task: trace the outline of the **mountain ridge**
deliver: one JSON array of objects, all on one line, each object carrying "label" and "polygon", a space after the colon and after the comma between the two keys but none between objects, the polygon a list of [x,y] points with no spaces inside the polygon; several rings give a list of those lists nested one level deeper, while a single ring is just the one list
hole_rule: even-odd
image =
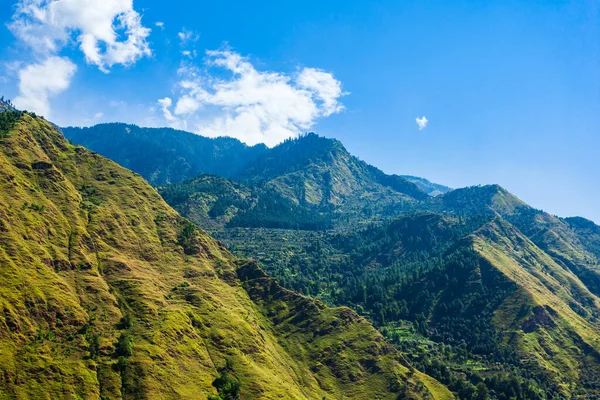
[{"label": "mountain ridge", "polygon": [[71,145],[46,120],[27,114],[19,114],[0,146],[0,259],[1,263],[0,314],[0,393],[7,398],[71,397],[92,398],[197,398],[200,393],[215,399],[243,393],[250,398],[318,398],[342,395],[350,399],[373,395],[382,399],[394,399],[402,390],[416,397],[453,398],[446,389],[421,373],[411,373],[400,353],[387,345],[379,333],[351,310],[329,307],[281,288],[252,262],[236,259],[220,244],[172,210],[149,184],[136,174],[84,148]]}]

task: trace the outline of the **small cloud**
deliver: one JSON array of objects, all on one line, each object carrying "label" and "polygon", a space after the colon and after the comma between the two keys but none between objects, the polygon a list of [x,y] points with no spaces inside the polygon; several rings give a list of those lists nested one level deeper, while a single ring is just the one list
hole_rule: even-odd
[{"label": "small cloud", "polygon": [[418,117],[416,118],[416,122],[419,130],[422,130],[426,128],[428,123],[428,119],[424,116],[420,118]]},{"label": "small cloud", "polygon": [[185,50],[181,52],[182,55],[191,59],[197,57],[197,51],[195,50],[191,51],[189,50]]},{"label": "small cloud", "polygon": [[183,95],[177,102],[175,109],[175,115],[184,115],[193,113],[199,109],[202,105],[200,101],[188,95]]},{"label": "small cloud", "polygon": [[159,99],[157,102],[163,114],[165,120],[167,120],[173,128],[181,129],[185,129],[185,121],[182,121],[173,115],[170,109],[172,107],[173,103],[172,99],[168,97],[164,97],[166,98]]},{"label": "small cloud", "polygon": [[165,24],[164,23],[164,22],[159,21],[155,23],[156,26],[162,29],[164,29]]},{"label": "small cloud", "polygon": [[49,118],[50,114],[50,107],[49,98],[62,92],[69,88],[71,79],[77,68],[69,59],[56,56],[51,56],[41,63],[29,65],[19,71],[19,95],[14,101],[18,108],[35,112]]},{"label": "small cloud", "polygon": [[183,30],[178,33],[178,37],[183,44],[184,44],[191,41],[195,42],[199,39],[199,35],[191,31],[184,28]]},{"label": "small cloud", "polygon": [[105,114],[101,112],[97,112],[94,116],[94,119],[97,120],[103,117],[104,115]]}]

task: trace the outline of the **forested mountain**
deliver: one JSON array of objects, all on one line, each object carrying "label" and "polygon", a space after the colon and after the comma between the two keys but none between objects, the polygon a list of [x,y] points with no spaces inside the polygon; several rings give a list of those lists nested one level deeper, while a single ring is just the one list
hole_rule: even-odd
[{"label": "forested mountain", "polygon": [[249,187],[237,182],[213,175],[201,175],[193,179],[157,188],[162,197],[175,209],[197,224],[205,228],[234,227],[257,227],[312,230],[319,229],[329,229],[332,225],[332,217],[329,207],[323,210],[317,205],[295,202],[276,190],[273,186]]},{"label": "forested mountain", "polygon": [[186,132],[167,128],[143,128],[133,125],[118,123],[108,123],[86,128],[71,127],[61,128],[65,137],[75,144],[81,145],[109,158],[123,166],[136,172],[152,184],[157,185],[177,182],[194,177],[200,173],[213,174],[228,177],[238,174],[254,159],[268,149],[264,145],[248,146],[235,139],[225,137],[212,139]]},{"label": "forested mountain", "polygon": [[208,229],[236,255],[253,258],[285,287],[318,299],[331,306],[348,306],[369,320],[418,367],[442,382],[460,399],[592,399],[600,397],[600,227],[582,218],[559,218],[531,207],[498,185],[476,186],[453,190],[417,177],[388,175],[350,155],[339,141],[308,134],[260,153],[232,175],[203,175],[157,188],[166,201],[197,224]]},{"label": "forested mountain", "polygon": [[299,138],[288,140],[258,157],[232,180],[214,176],[201,175],[193,179],[166,186],[159,187],[159,192],[172,206],[202,226],[255,227],[305,229],[328,229],[336,225],[393,215],[413,207],[420,201],[430,198],[414,184],[396,175],[388,175],[350,155],[339,141],[323,138],[312,133]]},{"label": "forested mountain", "polygon": [[[340,142],[310,133],[295,139],[290,139],[271,149],[261,146],[249,147],[234,139],[226,138],[209,139],[188,133],[169,129],[151,129],[122,124],[103,124],[88,128],[64,128],[63,132],[69,140],[98,152],[137,172],[150,182],[160,186],[161,193],[173,200],[170,204],[180,211],[187,210],[186,215],[197,223],[238,226],[313,229],[327,229],[343,221],[366,220],[394,214],[412,208],[416,200],[424,200],[430,196],[416,184],[398,175],[389,175],[349,154]],[[235,214],[211,222],[206,205],[197,199],[214,197],[213,189],[225,195],[212,205],[218,207],[213,213],[219,214],[219,209]],[[247,193],[253,193],[252,197],[241,203],[226,186],[243,184]],[[199,176],[199,172],[233,180],[229,183]]]},{"label": "forested mountain", "polygon": [[82,147],[70,145],[48,121],[30,114],[10,111],[2,114],[8,128],[0,131],[0,398],[26,398],[231,399],[318,399],[327,398],[366,399],[426,398],[451,399],[452,394],[435,380],[417,371],[365,319],[346,307],[330,308],[319,302],[284,289],[262,271],[255,262],[233,257],[223,246],[171,209],[151,186],[138,175]]},{"label": "forested mountain", "polygon": [[539,247],[508,221],[499,216],[485,215],[467,217],[436,213],[408,214],[393,222],[357,232],[335,233],[229,229],[216,234],[236,253],[254,257],[285,286],[321,299],[330,304],[345,304],[365,315],[418,366],[446,384],[463,399],[479,399],[477,385],[482,382],[489,397],[501,399],[597,398],[600,381],[600,344],[598,340],[600,303],[593,290],[593,280],[569,268]]}]

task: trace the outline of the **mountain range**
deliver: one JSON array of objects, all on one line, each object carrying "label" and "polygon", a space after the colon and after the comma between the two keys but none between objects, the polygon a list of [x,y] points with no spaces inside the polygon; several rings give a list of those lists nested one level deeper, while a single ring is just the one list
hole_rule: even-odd
[{"label": "mountain range", "polygon": [[63,135],[42,118],[10,110],[1,114],[7,128],[2,131],[2,198],[0,238],[3,269],[1,302],[2,377],[0,393],[6,397],[36,397],[42,393],[87,398],[192,398],[199,392],[211,399],[256,398],[330,398],[589,399],[600,398],[600,227],[582,217],[560,218],[531,207],[498,185],[451,189],[414,176],[389,175],[351,155],[339,141],[308,133],[271,148],[260,145],[251,147],[231,138],[211,139],[180,131],[110,123],[88,128],[62,128]]},{"label": "mountain range", "polygon": [[442,384],[415,369],[367,320],[346,307],[331,308],[322,303],[283,288],[253,261],[233,256],[219,243],[168,206],[151,185],[135,173],[83,147],[70,144],[48,121],[29,113],[7,111],[2,114],[10,124],[0,137],[0,361],[0,398],[162,399],[314,398],[449,399],[453,396]]}]

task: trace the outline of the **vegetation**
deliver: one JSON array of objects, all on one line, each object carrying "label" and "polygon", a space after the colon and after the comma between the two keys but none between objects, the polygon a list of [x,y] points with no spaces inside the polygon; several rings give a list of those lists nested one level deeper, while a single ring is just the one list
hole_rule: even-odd
[{"label": "vegetation", "polygon": [[229,177],[238,173],[252,160],[267,150],[266,146],[260,145],[250,147],[233,138],[222,138],[210,139],[192,133],[166,128],[146,128],[120,123],[99,124],[89,128],[68,127],[61,130],[67,139],[110,158],[125,167],[137,172],[152,184],[159,185],[177,182],[195,177],[200,173],[216,174]]},{"label": "vegetation", "polygon": [[5,137],[7,133],[14,125],[25,113],[21,111],[15,111],[9,110],[0,112],[0,138]]},{"label": "vegetation", "polygon": [[233,257],[223,246],[169,208],[154,189],[140,177],[97,154],[68,143],[47,121],[25,113],[5,135],[0,148],[0,351],[0,398],[201,398],[210,394],[223,398],[272,399],[370,398],[394,399],[401,395],[417,399],[448,399],[453,397],[440,383],[413,368],[396,349],[390,346],[368,321],[346,307],[330,308],[320,302],[283,289],[254,263]]},{"label": "vegetation", "polygon": [[[376,336],[355,338],[358,332],[336,332],[345,338],[341,347],[320,339],[320,333],[336,330],[324,311],[314,314],[314,308],[328,310],[343,321],[370,322],[406,357],[398,360],[408,380],[390,384],[398,399],[425,392],[443,399],[447,394],[440,381],[460,399],[600,399],[600,227],[582,218],[559,218],[532,208],[497,184],[453,190],[417,177],[388,175],[350,155],[340,142],[308,134],[270,149],[262,148],[242,160],[232,151],[232,169],[224,170],[213,160],[194,171],[216,175],[190,175],[192,170],[177,167],[187,175],[163,174],[165,162],[159,157],[141,160],[142,165],[133,169],[151,181],[172,183],[158,187],[166,202],[223,242],[236,256],[253,258],[284,287],[318,300],[310,307],[304,306],[308,298],[296,297],[294,302],[280,302],[293,292],[271,290],[278,285],[249,262],[236,269],[245,291],[262,311],[279,338],[296,334],[285,349],[313,372],[333,365],[342,382],[362,382],[370,361],[362,359],[362,371],[347,363],[346,343],[356,344],[364,355],[366,343],[380,343]],[[116,148],[105,140],[91,144],[93,149],[126,164],[136,146]],[[237,380],[245,387],[238,370],[217,373],[216,397],[225,395],[219,387],[234,387]],[[185,254],[200,252],[200,247],[190,253],[185,238],[195,238],[179,224],[177,242]],[[294,313],[301,314],[305,334],[289,324]],[[189,296],[189,286],[176,286],[170,296]],[[340,359],[305,357],[324,353],[344,353]],[[324,305],[351,307],[366,321],[344,308],[326,309]],[[102,126],[88,132],[97,139]],[[189,148],[172,152],[184,155]]]},{"label": "vegetation", "polygon": [[263,227],[301,229],[328,229],[337,224],[396,215],[411,208],[417,200],[426,200],[429,196],[414,183],[398,175],[389,175],[349,154],[339,141],[323,138],[311,133],[296,139],[290,139],[272,149],[261,146],[249,147],[232,138],[208,139],[189,133],[167,129],[151,129],[122,124],[103,124],[88,128],[63,128],[64,135],[73,142],[87,147],[137,172],[150,182],[159,186],[159,190],[172,206],[202,226]]},{"label": "vegetation", "polygon": [[[487,392],[490,398],[547,399],[574,395],[589,399],[598,388],[597,371],[598,342],[593,337],[598,328],[592,311],[598,309],[597,299],[576,279],[572,272],[563,269],[507,222],[501,222],[486,216],[467,218],[425,213],[405,217],[389,225],[370,228],[359,233],[307,232],[263,230],[228,230],[215,232],[235,254],[254,257],[285,286],[320,299],[331,305],[349,305],[373,321],[383,334],[405,354],[415,366],[447,385],[459,398],[475,399]],[[577,376],[582,377],[575,385],[572,380]],[[563,289],[558,289],[556,282],[562,282]],[[549,339],[556,343],[549,350]]]},{"label": "vegetation", "polygon": [[331,227],[331,216],[325,213],[320,212],[316,206],[297,204],[270,188],[257,188],[251,189],[242,184],[212,175],[201,175],[196,178],[171,185],[158,188],[159,192],[168,203],[181,213],[185,213],[191,220],[201,226],[208,227],[256,227],[301,229],[305,230],[324,229]]}]

